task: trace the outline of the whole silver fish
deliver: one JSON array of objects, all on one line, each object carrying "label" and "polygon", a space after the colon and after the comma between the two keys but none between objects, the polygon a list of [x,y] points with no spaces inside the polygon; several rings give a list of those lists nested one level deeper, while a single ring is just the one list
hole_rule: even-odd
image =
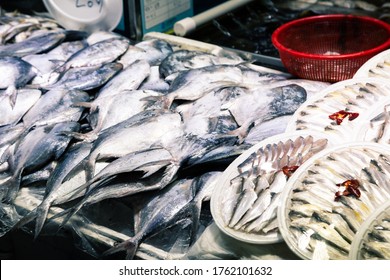
[{"label": "whole silver fish", "polygon": [[114,61],[126,51],[129,45],[129,41],[124,38],[111,38],[106,40],[100,41],[80,50],[71,56],[60,68],[55,71],[61,73],[71,68],[79,67],[100,66]]},{"label": "whole silver fish", "polygon": [[23,59],[38,69],[39,73],[33,79],[30,84],[36,84],[43,85],[50,84],[51,72],[62,65],[69,57],[86,46],[85,41],[72,41],[70,42],[64,42],[59,45],[50,51],[46,53],[36,54],[24,56]]},{"label": "whole silver fish", "polygon": [[171,85],[168,93],[165,98],[165,105],[169,108],[174,100],[180,100],[193,101],[198,99],[211,91],[233,86],[240,86],[242,82],[242,74],[241,70],[234,66],[226,65],[215,65],[186,71],[179,74],[174,80]]},{"label": "whole silver fish", "polygon": [[63,73],[59,78],[59,80],[53,84],[49,85],[44,85],[38,87],[49,90],[51,89],[88,90],[94,89],[99,87],[103,85],[108,81],[123,68],[122,64],[114,62],[101,65],[97,66],[83,67],[72,68]]},{"label": "whole silver fish", "polygon": [[22,57],[28,55],[41,53],[47,51],[51,49],[60,43],[64,40],[66,36],[66,32],[47,32],[40,35],[34,36],[20,42],[6,45],[0,46],[0,57],[11,56],[15,56]]}]

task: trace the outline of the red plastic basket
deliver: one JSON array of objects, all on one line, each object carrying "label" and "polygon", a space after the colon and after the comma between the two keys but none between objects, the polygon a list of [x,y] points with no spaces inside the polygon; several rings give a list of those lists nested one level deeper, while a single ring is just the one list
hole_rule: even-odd
[{"label": "red plastic basket", "polygon": [[288,71],[292,74],[300,78],[330,82],[335,82],[352,78],[356,72],[368,59],[390,47],[390,25],[382,21],[369,17],[364,16],[344,15],[336,14],[338,15],[325,15],[309,17],[292,21],[283,25],[276,29],[272,35],[272,41],[274,45],[278,50],[282,62]]}]

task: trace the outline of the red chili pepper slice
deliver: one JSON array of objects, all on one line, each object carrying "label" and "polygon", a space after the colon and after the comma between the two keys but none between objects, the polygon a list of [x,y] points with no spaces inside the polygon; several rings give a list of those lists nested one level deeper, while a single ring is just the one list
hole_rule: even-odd
[{"label": "red chili pepper slice", "polygon": [[357,198],[359,198],[361,194],[360,190],[358,188],[360,187],[360,183],[355,179],[350,179],[352,180],[347,180],[342,183],[337,184],[335,185],[339,187],[339,189],[335,194],[335,201],[338,201],[341,196],[353,195],[354,196]]},{"label": "red chili pepper slice", "polygon": [[286,175],[287,177],[291,177],[291,175],[297,170],[299,166],[286,166],[282,167],[282,170],[285,176]]},{"label": "red chili pepper slice", "polygon": [[329,118],[335,121],[337,125],[340,125],[345,118],[348,117],[348,120],[352,121],[352,120],[356,119],[359,115],[359,113],[344,111],[346,110],[341,110],[337,112],[330,115],[329,114]]}]

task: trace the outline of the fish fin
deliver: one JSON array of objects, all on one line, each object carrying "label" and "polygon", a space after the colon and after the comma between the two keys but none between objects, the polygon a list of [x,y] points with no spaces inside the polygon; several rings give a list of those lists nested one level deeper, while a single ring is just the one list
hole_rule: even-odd
[{"label": "fish fin", "polygon": [[63,228],[68,222],[72,217],[74,215],[84,206],[84,199],[77,204],[73,207],[65,210],[67,213],[64,213],[64,215],[67,214],[66,215],[60,225],[59,228]]},{"label": "fish fin", "polygon": [[22,227],[28,223],[32,221],[36,218],[37,213],[36,208],[35,208],[26,215],[21,218],[12,228],[12,230],[20,229]]},{"label": "fish fin", "polygon": [[85,166],[86,178],[86,182],[92,182],[93,179],[95,175],[95,167],[96,163],[95,160],[97,160],[99,158],[100,154],[99,152],[96,156],[97,157],[89,157],[87,161],[85,162]]},{"label": "fish fin", "polygon": [[126,251],[126,259],[129,260],[133,259],[138,248],[139,243],[138,242],[135,238],[131,238],[114,246],[114,247],[107,250],[108,251],[103,252],[102,256],[105,257],[122,251]]},{"label": "fish fin", "polygon": [[24,86],[24,88],[29,89],[40,89],[42,88],[40,84],[28,84]]},{"label": "fish fin", "polygon": [[[67,209],[64,209],[63,211],[56,214],[49,218],[50,221],[55,220],[69,214],[69,212],[73,209],[71,208]],[[66,219],[64,219],[59,226],[57,232],[60,232],[63,227],[65,226],[66,222],[63,221]]]},{"label": "fish fin", "polygon": [[77,132],[67,131],[63,131],[60,133],[72,137],[78,140],[82,140],[88,142],[92,142],[96,139],[96,135],[94,134],[83,133]]},{"label": "fish fin", "polygon": [[250,130],[254,127],[255,123],[251,121],[243,124],[238,128],[229,132],[228,134],[237,136],[239,144],[242,144],[244,141]]},{"label": "fish fin", "polygon": [[1,187],[6,189],[7,191],[5,197],[2,198],[2,202],[11,203],[14,201],[18,193],[20,186],[21,179],[21,175],[22,171],[21,171],[16,174],[13,175],[10,179],[5,182],[1,184]]},{"label": "fish fin", "polygon": [[[9,146],[5,149],[3,153],[0,157],[0,165],[4,164],[3,163],[7,162],[10,157],[13,153],[13,149],[14,147],[15,146],[11,145]],[[1,148],[1,144],[0,146]]]},{"label": "fish fin", "polygon": [[149,107],[159,105],[158,107],[164,109],[169,109],[171,105],[173,102],[173,97],[167,96],[168,95],[165,95],[161,96],[149,96],[141,98],[140,101],[143,101],[147,103],[148,104],[144,107]]},{"label": "fish fin", "polygon": [[198,206],[196,202],[196,201],[193,200],[185,206],[189,210],[191,219],[192,221],[191,234],[190,236],[191,244],[196,241],[196,238],[199,227],[200,216],[201,214],[201,210]]},{"label": "fish fin", "polygon": [[40,233],[44,225],[47,218],[48,213],[51,206],[51,202],[47,200],[44,200],[36,209],[36,222],[35,226],[34,239],[36,239]]},{"label": "fish fin", "polygon": [[5,96],[8,96],[10,105],[11,105],[12,110],[15,106],[17,97],[17,90],[15,86],[13,85],[12,85],[8,87],[5,92]]},{"label": "fish fin", "polygon": [[82,101],[73,103],[74,106],[88,108],[92,108],[94,107],[92,102],[80,102]]},{"label": "fish fin", "polygon": [[145,178],[150,176],[159,170],[163,167],[169,165],[171,162],[171,160],[157,160],[159,161],[154,161],[143,164],[133,170],[136,171],[141,171],[145,172],[143,176],[140,178]]},{"label": "fish fin", "polygon": [[66,61],[58,59],[49,59],[49,61],[55,65],[63,65]]}]

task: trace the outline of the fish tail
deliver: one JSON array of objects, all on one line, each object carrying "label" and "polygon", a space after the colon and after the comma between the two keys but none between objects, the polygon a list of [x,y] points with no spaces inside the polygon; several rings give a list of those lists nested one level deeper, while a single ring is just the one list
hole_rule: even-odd
[{"label": "fish tail", "polygon": [[[3,153],[3,154],[0,155],[0,165],[1,165],[6,162],[7,162],[10,157],[12,154],[12,146],[8,146],[10,147],[7,147]],[[0,147],[2,146],[1,144]]]},{"label": "fish tail", "polygon": [[36,209],[35,209],[31,211],[26,215],[19,220],[12,228],[13,229],[19,229],[28,223],[35,219],[35,218],[37,214]]},{"label": "fish tail", "polygon": [[74,138],[78,140],[82,140],[87,142],[91,142],[96,139],[96,135],[94,134],[83,133],[68,131],[63,131],[60,133]]},{"label": "fish tail", "polygon": [[64,212],[66,211],[66,213],[63,214],[66,215],[60,225],[60,228],[63,228],[68,222],[72,217],[74,215],[85,205],[84,200],[83,200],[78,203],[78,204],[71,208],[66,210]]},{"label": "fish tail", "polygon": [[5,197],[2,198],[2,202],[8,203],[11,204],[13,203],[18,193],[20,186],[20,182],[21,178],[20,174],[17,174],[13,176],[7,181],[2,184],[1,183],[1,187],[5,189],[6,191]]},{"label": "fish tail", "polygon": [[99,154],[95,157],[97,158],[91,157],[89,158],[85,165],[86,181],[89,182],[93,180],[95,172],[95,158],[96,160],[99,156]]},{"label": "fish tail", "polygon": [[[68,215],[69,213],[72,209],[73,208],[68,208],[70,209],[66,209],[61,212],[60,212],[56,214],[49,218],[51,219],[48,220],[54,220],[64,216],[64,215]],[[60,232],[61,230],[65,225],[69,219],[64,218],[64,220],[63,220],[58,228],[57,232]]]},{"label": "fish tail", "polygon": [[240,144],[242,144],[247,136],[249,132],[253,127],[254,126],[254,122],[251,121],[243,124],[238,128],[229,132],[230,135],[233,135],[238,137],[238,140]]},{"label": "fish tail", "polygon": [[191,213],[192,217],[191,217],[193,222],[191,232],[191,243],[196,241],[196,238],[199,227],[199,224],[201,212],[201,208],[193,201],[191,204]]},{"label": "fish tail", "polygon": [[146,102],[146,107],[156,106],[164,109],[169,109],[173,101],[174,100],[170,98],[167,96],[149,96],[142,98],[139,100]]},{"label": "fish tail", "polygon": [[133,238],[129,239],[116,245],[112,248],[107,250],[108,251],[103,252],[102,256],[105,257],[119,252],[126,251],[126,259],[130,260],[133,259],[138,248],[139,244],[137,239]]},{"label": "fish tail", "polygon": [[36,209],[36,221],[35,228],[34,239],[36,239],[40,233],[45,223],[48,213],[49,210],[51,206],[51,202],[47,201],[44,200]]},{"label": "fish tail", "polygon": [[73,103],[74,106],[88,108],[93,108],[93,106],[92,102],[80,102],[82,101]]},{"label": "fish tail", "polygon": [[41,87],[41,85],[39,84],[28,84],[24,86],[24,88],[29,89],[40,89]]}]

